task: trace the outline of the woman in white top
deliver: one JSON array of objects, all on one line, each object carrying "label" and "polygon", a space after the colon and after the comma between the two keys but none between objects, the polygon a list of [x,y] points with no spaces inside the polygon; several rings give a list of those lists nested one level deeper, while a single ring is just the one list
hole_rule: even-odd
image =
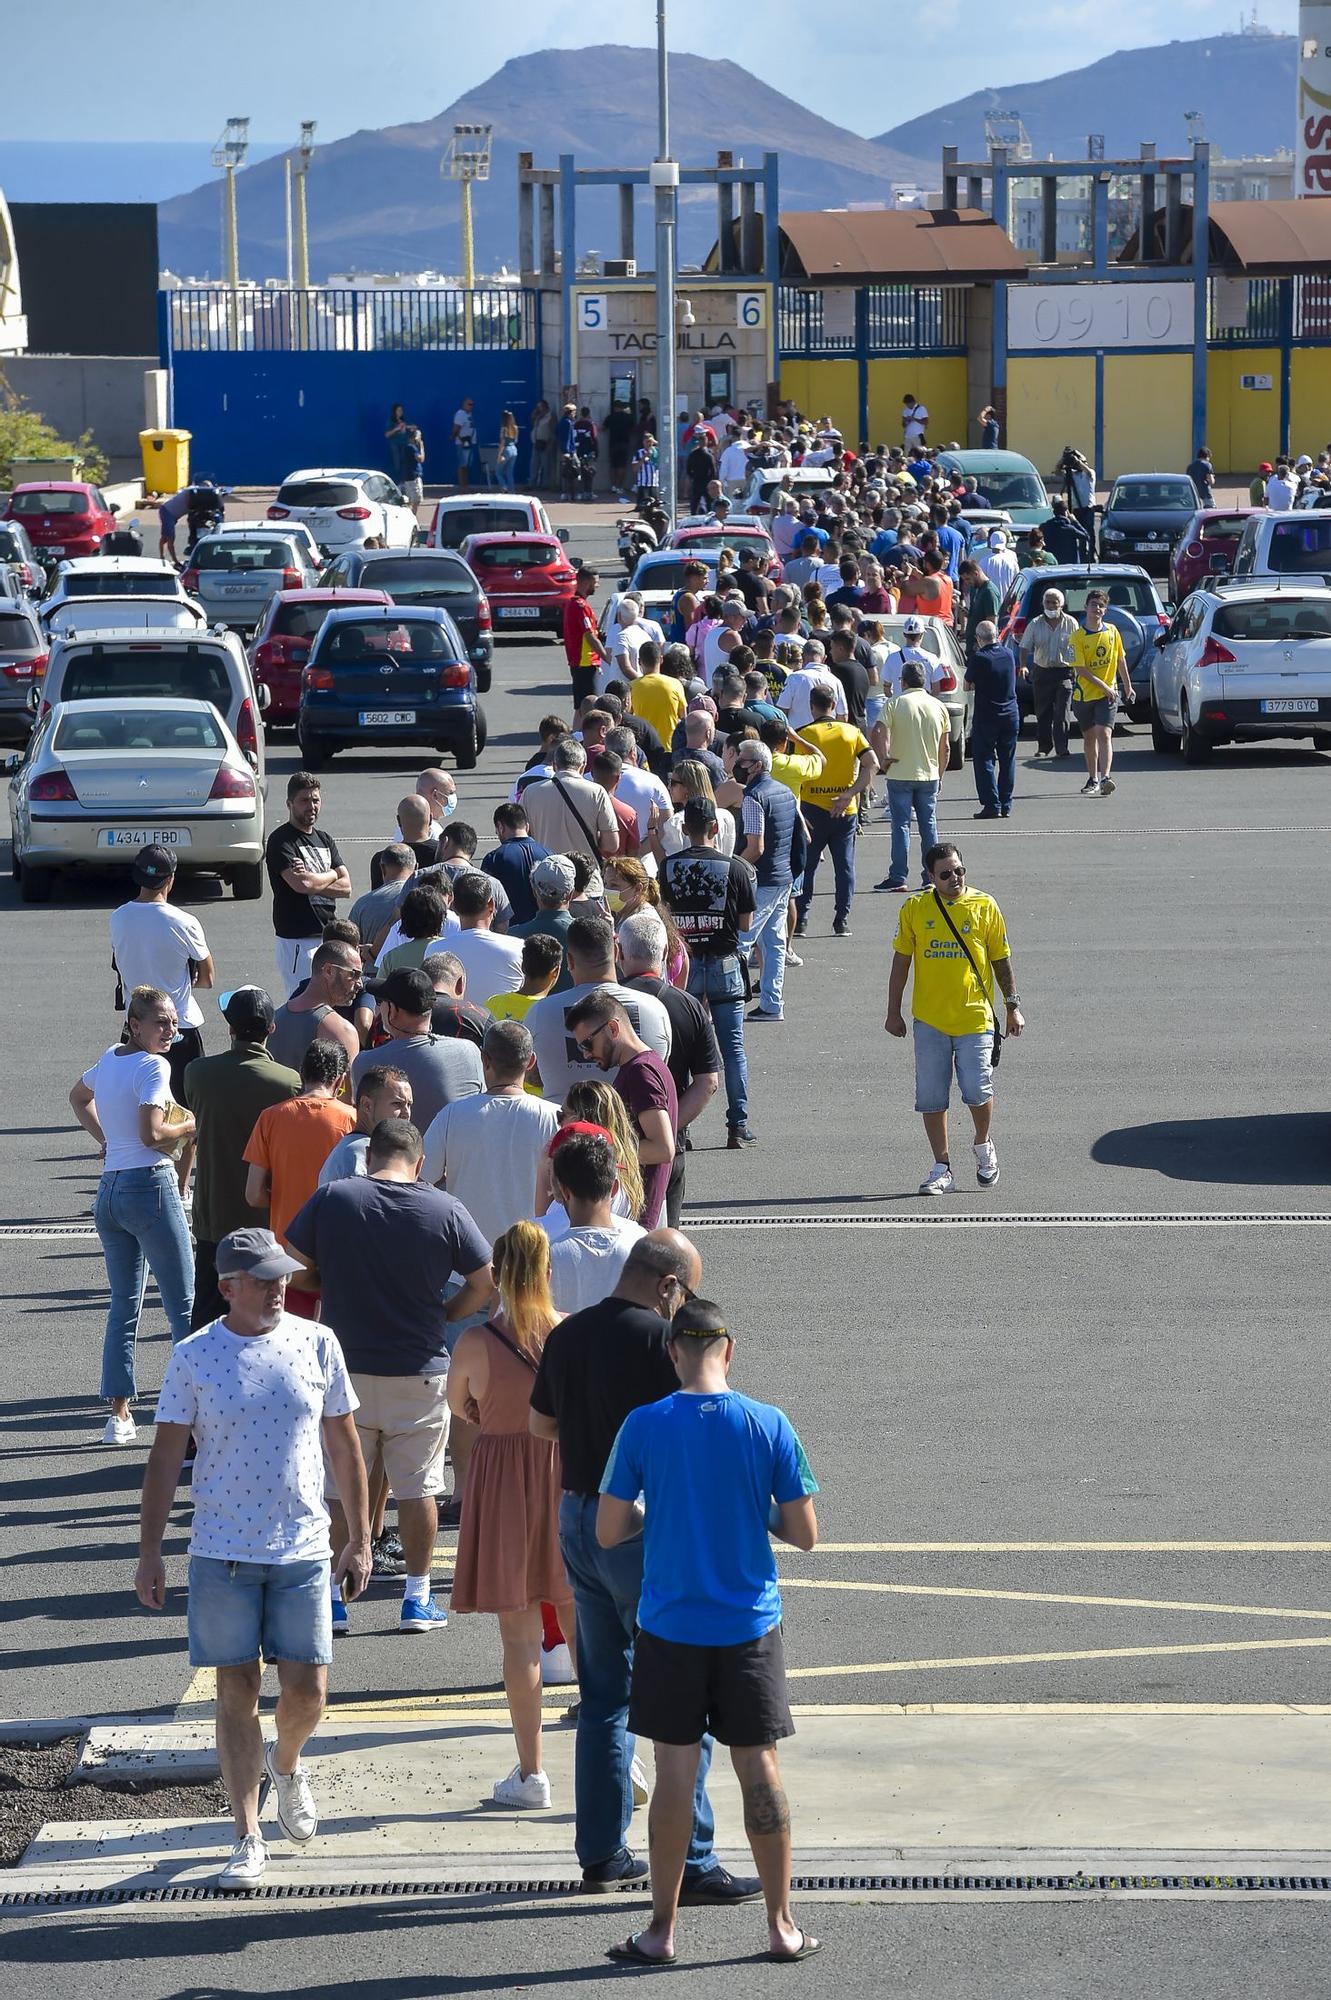
[{"label": "woman in white top", "polygon": [[[648,847],[658,862],[682,850],[687,844],[683,821],[683,808],[691,796],[704,796],[716,803],[711,776],[704,765],[686,757],[673,766],[668,782],[673,811],[671,818],[649,836]],[[729,812],[718,812],[718,851],[728,856],[734,853],[736,830],[734,815]]]},{"label": "woman in white top", "polygon": [[68,1098],[78,1120],[102,1151],[104,1162],[93,1214],[106,1261],[112,1295],[105,1328],[100,1394],[112,1405],[102,1442],[127,1445],[136,1435],[130,1404],[137,1392],[134,1367],[136,1337],[148,1269],[155,1278],[175,1343],[190,1334],[194,1287],[191,1245],[175,1171],[162,1146],[194,1138],[195,1120],[187,1114],[167,1125],[173,1103],[167,1055],[177,1032],[176,1005],[156,987],[140,986],[129,997],[125,1042],[107,1050],[73,1087]]}]

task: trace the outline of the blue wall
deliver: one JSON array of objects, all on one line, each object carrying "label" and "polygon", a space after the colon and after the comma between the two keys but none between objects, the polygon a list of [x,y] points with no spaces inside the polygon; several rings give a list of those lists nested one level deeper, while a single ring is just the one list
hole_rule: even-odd
[{"label": "blue wall", "polygon": [[516,350],[324,352],[265,351],[233,353],[176,351],[173,355],[173,424],[192,432],[191,472],[229,484],[276,485],[293,469],[344,466],[390,469],[384,434],[393,402],[403,402],[408,420],[421,427],[427,455],[424,476],[427,484],[451,483],[455,475],[455,455],[450,441],[453,415],[463,396],[473,396],[483,454],[492,459],[502,409],[512,408],[520,427],[519,477],[528,465],[528,414],[540,394],[539,356],[533,349]]}]

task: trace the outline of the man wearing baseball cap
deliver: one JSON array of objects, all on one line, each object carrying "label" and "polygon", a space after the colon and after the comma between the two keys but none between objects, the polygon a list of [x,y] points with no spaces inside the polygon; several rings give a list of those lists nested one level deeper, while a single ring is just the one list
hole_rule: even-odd
[{"label": "man wearing baseball cap", "polygon": [[220,995],[221,1012],[230,1032],[230,1047],[221,1054],[197,1057],[186,1069],[180,1099],[196,1116],[197,1146],[193,1220],[195,1239],[195,1288],[192,1327],[197,1330],[222,1314],[224,1303],[216,1281],[215,1249],[234,1230],[252,1228],[256,1213],[246,1200],[247,1172],[243,1155],[258,1117],[271,1106],[299,1094],[300,1075],[274,1061],[267,1046],[276,1019],[271,999],[265,990],[249,984]]},{"label": "man wearing baseball cap", "polygon": [[[190,1664],[216,1670],[216,1736],[221,1773],[231,1802],[237,1838],[217,1884],[229,1890],[250,1890],[261,1881],[268,1861],[259,1815],[271,1789],[281,1832],[300,1846],[314,1838],[320,1818],[299,1756],[323,1714],[332,1644],[329,1563],[345,1597],[357,1597],[369,1578],[371,1562],[366,1475],[352,1414],[358,1406],[338,1342],[330,1329],[285,1312],[287,1278],[301,1268],[266,1228],[230,1231],[216,1247],[217,1278],[225,1314],[175,1347],[167,1363],[143,1491],[136,1593],[144,1608],[161,1611],[167,1599],[162,1543],[191,1431],[197,1439],[188,1592]],[[263,1661],[276,1663],[279,1681],[275,1742],[265,1746],[258,1708]],[[325,1500],[325,1452],[348,1523],[346,1547],[330,1552],[329,1513]]]}]

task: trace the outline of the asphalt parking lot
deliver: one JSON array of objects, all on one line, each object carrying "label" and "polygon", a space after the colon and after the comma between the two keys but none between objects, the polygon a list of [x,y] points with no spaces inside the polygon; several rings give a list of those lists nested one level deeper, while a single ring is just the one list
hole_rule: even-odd
[{"label": "asphalt parking lot", "polygon": [[[852,939],[832,939],[830,881],[820,881],[801,970],[788,975],[788,1021],[749,1033],[754,1148],[727,1154],[721,1112],[710,1112],[689,1165],[689,1210],[712,1291],[739,1332],[735,1380],[790,1411],[821,1484],[819,1551],[782,1557],[793,1694],[800,1703],[1306,1703],[1322,1701],[1331,1631],[1320,1357],[1331,1167],[1323,1043],[1331,1011],[1316,859],[1331,832],[1331,760],[1297,745],[1222,751],[1202,770],[1155,756],[1143,726],[1119,740],[1113,800],[1083,800],[1080,765],[1034,765],[1023,742],[1013,820],[976,827],[970,770],[950,775],[939,826],[964,845],[972,883],[996,895],[1008,923],[1029,1032],[1004,1052],[995,1129],[1003,1178],[989,1194],[972,1186],[964,1131],[957,1194],[928,1205],[915,1192],[927,1160],[912,1102],[909,1052],[881,1029],[895,902],[868,889],[886,870],[886,830],[875,823],[861,841]],[[0,1280],[7,1303],[0,1430],[0,1715],[17,1718],[173,1709],[190,1695],[181,1591],[153,1621],[131,1598],[137,1490],[150,1432],[120,1454],[94,1446],[104,1267],[89,1219],[97,1166],[65,1103],[70,1084],[115,1030],[106,918],[119,896],[111,884],[74,884],[48,908],[24,909],[4,882],[9,1054],[0,1149]],[[337,1702],[497,1686],[499,1645],[489,1620],[459,1618],[427,1648],[398,1638],[394,1585],[376,1585],[333,1669]],[[504,642],[497,651],[488,747],[476,772],[459,776],[460,813],[481,832],[524,761],[540,714],[569,707],[562,651],[550,642]],[[417,764],[380,752],[339,757],[324,781],[324,819],[344,847],[358,891]],[[226,985],[269,974],[268,903],[241,904],[208,883],[187,887]],[[613,554],[609,510],[579,510],[573,550]],[[149,1295],[140,1372],[155,1387],[165,1355],[164,1324]],[[272,810],[297,754],[284,736],[269,745]],[[183,1576],[184,1513],[173,1532],[172,1581]],[[224,1045],[215,1008],[205,1038]]]}]

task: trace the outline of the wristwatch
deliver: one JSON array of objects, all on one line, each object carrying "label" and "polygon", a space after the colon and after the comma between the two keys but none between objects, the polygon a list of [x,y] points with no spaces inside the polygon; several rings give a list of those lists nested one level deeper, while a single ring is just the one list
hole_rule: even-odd
[{"label": "wristwatch", "polygon": [[1015,995],[1005,996],[1005,1004],[1008,1009],[1017,1008],[1020,1006],[1020,1001],[1019,996]]}]

